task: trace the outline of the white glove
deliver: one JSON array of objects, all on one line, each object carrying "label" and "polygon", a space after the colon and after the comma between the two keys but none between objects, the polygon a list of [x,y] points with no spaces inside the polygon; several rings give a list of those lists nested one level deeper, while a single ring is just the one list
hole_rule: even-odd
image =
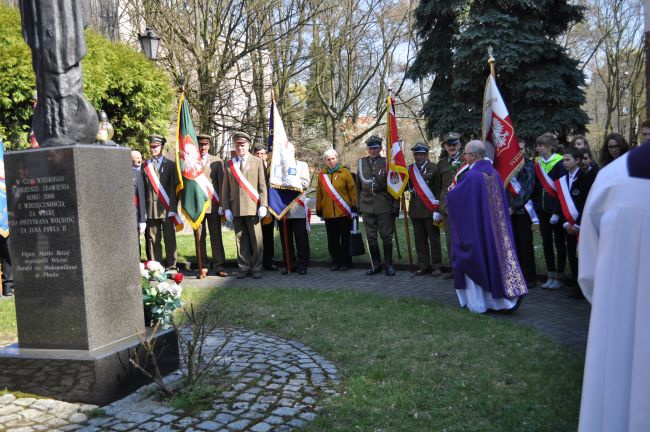
[{"label": "white glove", "polygon": [[568,230],[568,229],[570,225],[568,222],[564,222],[563,224],[563,228],[566,230]]},{"label": "white glove", "polygon": [[224,215],[224,211],[222,207],[219,207],[218,212],[219,215],[222,216]]},{"label": "white glove", "polygon": [[354,219],[358,217],[358,213],[354,212],[352,212],[351,215],[352,219]]},{"label": "white glove", "polygon": [[580,226],[577,224],[576,224],[573,226],[574,230],[579,231],[580,231]]},{"label": "white glove", "polygon": [[178,214],[174,212],[169,211],[171,212],[168,212],[167,217],[170,218],[174,217]]},{"label": "white glove", "polygon": [[268,212],[267,208],[263,206],[260,206],[258,210],[258,214],[259,218],[263,218],[267,216]]},{"label": "white glove", "polygon": [[228,222],[232,222],[233,218],[233,214],[232,214],[231,210],[225,210],[225,217]]},{"label": "white glove", "polygon": [[550,224],[554,225],[558,223],[560,219],[560,218],[557,214],[553,214],[550,219]]},{"label": "white glove", "polygon": [[433,215],[433,221],[436,223],[438,223],[442,221],[442,215],[438,212],[434,212]]},{"label": "white glove", "polygon": [[140,234],[144,234],[146,227],[146,223],[140,223],[138,224],[139,226],[139,232]]}]

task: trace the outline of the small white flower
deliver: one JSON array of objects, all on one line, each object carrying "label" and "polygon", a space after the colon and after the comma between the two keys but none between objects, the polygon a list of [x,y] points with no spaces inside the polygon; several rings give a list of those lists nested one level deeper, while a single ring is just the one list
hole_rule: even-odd
[{"label": "small white flower", "polygon": [[154,272],[160,272],[164,271],[164,267],[159,263],[156,261],[149,261],[147,264],[147,270]]},{"label": "small white flower", "polygon": [[162,282],[158,284],[158,291],[163,294],[166,293],[171,292],[170,289],[171,289],[169,283],[165,282]]}]

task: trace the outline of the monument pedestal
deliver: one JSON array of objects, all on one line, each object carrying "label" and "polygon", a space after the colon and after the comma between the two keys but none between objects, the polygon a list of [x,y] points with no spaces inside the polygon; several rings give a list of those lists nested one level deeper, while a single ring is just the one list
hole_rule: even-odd
[{"label": "monument pedestal", "polygon": [[[128,360],[128,352],[140,349],[136,332],[145,330],[140,280],[137,231],[130,154],[129,149],[80,144],[63,147],[53,147],[6,153],[5,162],[18,335],[18,347],[0,350],[0,387],[35,393],[72,401],[103,404],[122,396],[127,388],[137,388],[134,371]],[[178,344],[173,331],[159,334],[160,362],[169,373],[178,367]],[[38,382],[33,378],[40,367]]]}]

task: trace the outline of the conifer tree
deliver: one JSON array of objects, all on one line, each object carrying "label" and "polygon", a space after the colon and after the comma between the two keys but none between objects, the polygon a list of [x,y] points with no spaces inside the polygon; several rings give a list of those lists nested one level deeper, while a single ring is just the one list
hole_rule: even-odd
[{"label": "conifer tree", "polygon": [[580,107],[584,102],[584,77],[577,64],[555,40],[565,31],[570,23],[580,21],[584,10],[563,0],[421,0],[415,12],[416,27],[422,44],[416,60],[408,71],[410,77],[414,79],[432,76],[433,81],[424,110],[429,135],[439,137],[450,131],[459,131],[465,138],[481,136],[482,104],[485,81],[489,73],[488,58],[488,47],[493,46],[496,62],[497,82],[509,110],[517,135],[529,143],[548,130],[563,138],[584,133],[588,117]]}]

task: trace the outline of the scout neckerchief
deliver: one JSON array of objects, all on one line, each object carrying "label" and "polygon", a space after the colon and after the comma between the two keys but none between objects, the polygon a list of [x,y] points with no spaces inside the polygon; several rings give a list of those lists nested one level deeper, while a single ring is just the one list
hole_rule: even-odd
[{"label": "scout neckerchief", "polygon": [[[163,204],[168,213],[170,212],[170,200],[168,195],[160,181],[159,177],[154,170],[153,164],[148,161],[145,161],[144,166],[145,171],[150,182],[155,192],[159,199]],[[174,214],[173,218],[173,222],[176,228],[182,226],[182,221],[178,214]],[[154,164],[156,163],[154,160]]]}]

